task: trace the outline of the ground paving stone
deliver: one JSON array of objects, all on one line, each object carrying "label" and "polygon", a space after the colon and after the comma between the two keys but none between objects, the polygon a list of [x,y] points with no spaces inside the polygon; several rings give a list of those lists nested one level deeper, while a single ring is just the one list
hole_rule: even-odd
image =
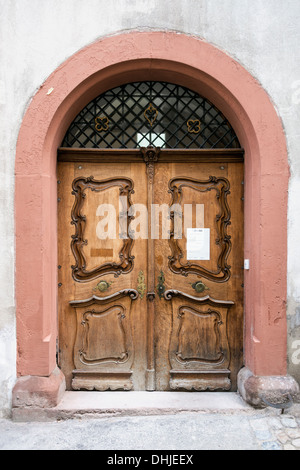
[{"label": "ground paving stone", "polygon": [[281,433],[277,433],[276,436],[277,440],[282,444],[287,444],[289,441],[289,436],[284,432],[279,432]]},{"label": "ground paving stone", "polygon": [[282,449],[281,445],[277,442],[273,441],[269,442],[264,442],[261,444],[262,450],[278,450],[282,450]]},{"label": "ground paving stone", "polygon": [[287,451],[296,450],[296,449],[293,445],[289,444],[288,444],[284,446],[283,450]]},{"label": "ground paving stone", "polygon": [[292,445],[299,449],[300,447],[300,439],[297,439],[292,441]]},{"label": "ground paving stone", "polygon": [[[280,414],[264,419],[252,419],[251,424],[253,428],[260,447],[265,450],[296,450],[300,449],[300,420],[298,416],[294,416],[292,414]],[[266,439],[267,438],[263,431],[267,427],[274,440]]]},{"label": "ground paving stone", "polygon": [[8,419],[0,419],[0,450],[121,450],[206,450],[266,450],[271,451],[300,450],[300,408],[293,416],[293,410],[281,416],[280,410],[267,409],[263,410],[253,410],[244,413],[240,411],[234,411],[226,413],[217,412],[175,413],[169,415],[147,416],[97,417],[99,418],[84,417],[51,422],[15,422]]},{"label": "ground paving stone", "polygon": [[283,416],[281,419],[283,426],[289,428],[297,428],[297,423],[296,419],[292,416]]},{"label": "ground paving stone", "polygon": [[293,439],[300,438],[300,430],[298,426],[295,430],[295,428],[289,429],[288,427],[286,431],[287,433],[287,435],[291,438],[295,438]]}]

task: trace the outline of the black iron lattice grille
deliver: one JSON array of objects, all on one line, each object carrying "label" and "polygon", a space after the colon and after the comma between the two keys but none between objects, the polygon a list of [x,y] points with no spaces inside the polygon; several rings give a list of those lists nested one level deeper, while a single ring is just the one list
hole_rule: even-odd
[{"label": "black iron lattice grille", "polygon": [[241,148],[238,139],[232,127],[222,113],[210,102],[196,93],[180,86],[164,82],[138,82],[120,86],[104,93],[93,100],[79,113],[69,128],[62,143],[62,147],[85,148],[131,148],[146,147],[150,145],[163,148],[210,148]]}]

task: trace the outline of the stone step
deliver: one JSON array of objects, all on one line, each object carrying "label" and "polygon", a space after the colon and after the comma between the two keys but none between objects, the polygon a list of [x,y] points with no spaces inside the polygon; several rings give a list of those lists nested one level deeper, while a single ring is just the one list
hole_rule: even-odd
[{"label": "stone step", "polygon": [[254,409],[249,405],[245,403],[238,393],[226,392],[124,392],[120,391],[110,392],[104,392],[66,391],[59,405],[53,408],[43,408],[31,407],[14,408],[12,418],[16,421],[41,421],[56,420],[83,417],[132,416],[177,414],[185,412],[222,413],[253,413]]}]

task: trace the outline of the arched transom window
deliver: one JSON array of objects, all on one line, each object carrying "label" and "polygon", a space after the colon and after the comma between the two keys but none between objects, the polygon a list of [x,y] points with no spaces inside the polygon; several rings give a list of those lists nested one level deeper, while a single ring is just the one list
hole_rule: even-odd
[{"label": "arched transom window", "polygon": [[240,148],[240,143],[232,127],[226,118],[210,101],[191,90],[171,83],[147,81],[126,84],[107,91],[91,101],[76,117],[70,126],[63,140],[62,147],[79,148],[119,149],[124,148],[131,149],[151,146],[169,149],[219,149]]}]

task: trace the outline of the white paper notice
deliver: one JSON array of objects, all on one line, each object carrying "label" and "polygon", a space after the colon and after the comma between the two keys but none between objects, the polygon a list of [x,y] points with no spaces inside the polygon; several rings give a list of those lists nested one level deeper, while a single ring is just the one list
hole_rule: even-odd
[{"label": "white paper notice", "polygon": [[187,260],[210,260],[210,229],[204,228],[187,228]]}]

